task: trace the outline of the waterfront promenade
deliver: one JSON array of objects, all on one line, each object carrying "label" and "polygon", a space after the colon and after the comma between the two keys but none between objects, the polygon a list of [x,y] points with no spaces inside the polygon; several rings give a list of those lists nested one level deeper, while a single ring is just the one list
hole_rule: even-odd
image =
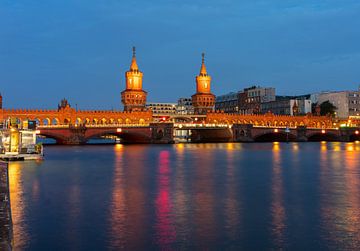
[{"label": "waterfront promenade", "polygon": [[12,250],[12,224],[11,215],[10,202],[9,192],[8,169],[8,163],[0,161],[0,217],[0,250]]}]

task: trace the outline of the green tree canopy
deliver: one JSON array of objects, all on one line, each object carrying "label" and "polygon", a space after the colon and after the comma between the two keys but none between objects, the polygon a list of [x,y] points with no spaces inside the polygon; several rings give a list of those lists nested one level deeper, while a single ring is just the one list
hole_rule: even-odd
[{"label": "green tree canopy", "polygon": [[335,116],[335,112],[337,108],[337,107],[332,104],[332,103],[327,100],[327,101],[322,102],[320,105],[320,110],[321,108],[320,114],[323,115],[328,115],[330,114],[331,116]]}]

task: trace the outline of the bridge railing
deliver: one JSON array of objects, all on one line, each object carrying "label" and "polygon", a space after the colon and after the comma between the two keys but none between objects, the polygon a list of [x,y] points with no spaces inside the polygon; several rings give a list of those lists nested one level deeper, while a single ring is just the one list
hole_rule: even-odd
[{"label": "bridge railing", "polygon": [[200,128],[206,128],[210,127],[215,128],[215,127],[222,128],[227,128],[225,127],[231,128],[232,126],[233,125],[225,124],[211,124],[193,123],[174,123],[174,127],[177,128],[195,128],[193,127]]},{"label": "bridge railing", "polygon": [[89,124],[84,126],[87,128],[98,128],[115,127],[149,127],[149,124],[99,124],[93,125]]},{"label": "bridge railing", "polygon": [[82,124],[76,125],[78,124],[72,125],[73,124],[69,124],[65,125],[41,125],[36,127],[40,129],[53,128],[74,128],[79,127],[79,128],[83,127],[88,128],[98,128],[117,127],[149,127],[149,124],[84,124],[86,125]]}]

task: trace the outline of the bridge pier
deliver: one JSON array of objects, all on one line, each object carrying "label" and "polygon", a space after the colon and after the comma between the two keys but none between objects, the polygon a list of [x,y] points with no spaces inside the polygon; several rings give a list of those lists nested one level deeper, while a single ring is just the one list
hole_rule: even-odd
[{"label": "bridge pier", "polygon": [[61,141],[57,143],[61,144],[70,145],[75,145],[86,144],[87,141],[85,135],[86,129],[87,131],[86,127],[82,126],[78,127],[70,126],[69,129],[70,133],[68,137],[58,140]]},{"label": "bridge pier", "polygon": [[348,142],[360,139],[360,134],[359,136],[360,129],[358,128],[348,128],[344,127],[346,128],[339,128],[339,137],[341,141]]},{"label": "bridge pier", "polygon": [[307,130],[306,126],[300,126],[296,128],[296,141],[300,142],[304,142],[308,141],[308,139],[306,135],[307,131]]},{"label": "bridge pier", "polygon": [[160,144],[170,144],[174,143],[174,135],[173,137],[174,131],[174,127],[173,123],[151,123],[150,126],[151,134],[151,138],[149,143]]},{"label": "bridge pier", "polygon": [[233,136],[232,141],[237,142],[253,142],[254,140],[252,136],[252,133],[253,125],[249,124],[234,124],[232,127],[232,134]]}]

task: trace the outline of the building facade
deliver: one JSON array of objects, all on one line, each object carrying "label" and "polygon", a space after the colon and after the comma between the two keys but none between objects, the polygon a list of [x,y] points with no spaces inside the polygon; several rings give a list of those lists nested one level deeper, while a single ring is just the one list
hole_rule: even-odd
[{"label": "building facade", "polygon": [[210,75],[207,74],[207,72],[204,60],[204,52],[202,55],[202,63],[200,73],[196,78],[196,92],[192,97],[192,103],[194,107],[194,113],[197,114],[205,114],[214,110],[215,102],[215,95],[211,93],[211,79]]},{"label": "building facade", "polygon": [[239,111],[239,93],[231,92],[230,93],[223,95],[217,96],[216,99],[215,106],[215,110],[220,110],[225,112],[226,113],[238,113]]},{"label": "building facade", "polygon": [[121,94],[121,100],[124,106],[124,111],[144,111],[146,107],[147,92],[142,89],[142,83],[143,73],[139,69],[137,64],[135,51],[135,47],[133,47],[133,55],[131,65],[129,71],[125,72],[126,84],[126,88]]},{"label": "building facade", "polygon": [[275,88],[268,87],[252,86],[252,87],[244,89],[243,94],[238,94],[240,95],[239,99],[240,113],[243,114],[257,114],[261,113],[261,104],[265,102],[268,102],[275,101]]},{"label": "building facade", "polygon": [[324,102],[328,101],[333,104],[336,108],[336,117],[340,119],[346,119],[350,116],[360,116],[360,91],[340,91],[336,92],[325,92],[311,95],[314,97],[316,97],[315,101],[319,105]]},{"label": "building facade", "polygon": [[177,113],[179,114],[186,115],[190,114],[194,114],[194,108],[192,104],[192,99],[190,98],[181,98],[178,100],[177,107]]},{"label": "building facade", "polygon": [[153,111],[151,112],[155,115],[160,115],[158,114],[164,115],[177,114],[177,103],[147,103],[146,106],[147,109]]},{"label": "building facade", "polygon": [[309,96],[309,98],[308,98],[304,96],[277,96],[275,101],[266,102],[261,104],[261,113],[266,114],[264,113],[270,112],[277,115],[288,115],[292,116],[301,115],[305,115],[312,112],[312,103]]},{"label": "building facade", "polygon": [[243,90],[235,93],[233,92],[217,97],[215,107],[216,110],[220,110],[226,113],[253,114],[257,114],[261,113],[261,104],[265,102],[275,101],[275,88],[268,87],[252,86],[253,87],[243,89]]}]

